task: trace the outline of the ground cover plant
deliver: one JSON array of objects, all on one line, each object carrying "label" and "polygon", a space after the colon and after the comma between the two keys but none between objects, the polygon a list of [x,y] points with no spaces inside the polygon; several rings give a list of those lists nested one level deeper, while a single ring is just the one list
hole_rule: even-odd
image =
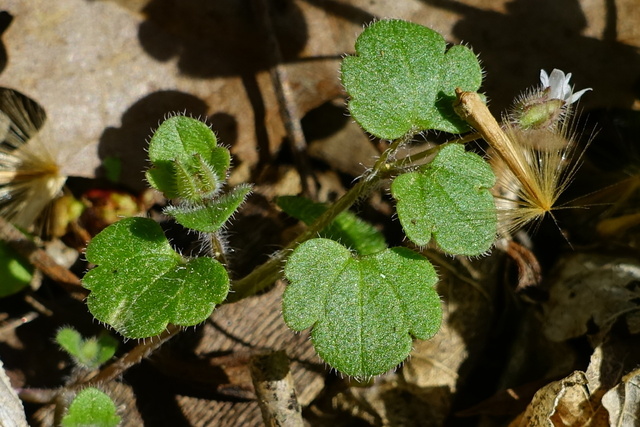
[{"label": "ground cover plant", "polygon": [[[537,416],[569,424],[578,419],[597,426],[624,422],[629,415],[618,408],[636,402],[624,392],[636,382],[635,370],[619,369],[615,375],[603,375],[607,352],[618,327],[634,335],[636,263],[633,258],[635,240],[619,238],[638,224],[633,208],[636,186],[595,184],[581,173],[596,142],[592,136],[579,137],[575,104],[592,89],[574,89],[569,72],[540,70],[540,81],[516,96],[511,108],[496,120],[486,107],[491,95],[482,93],[483,70],[476,54],[468,45],[448,46],[441,35],[426,27],[400,20],[378,20],[367,26],[341,64],[340,75],[347,97],[349,116],[381,144],[379,154],[341,195],[321,204],[302,178],[302,195],[284,194],[267,201],[274,213],[292,228],[277,249],[272,248],[247,266],[236,262],[252,245],[240,246],[233,236],[261,185],[233,179],[233,157],[206,120],[175,112],[167,115],[149,139],[145,199],[131,199],[117,190],[105,196],[117,214],[88,234],[81,282],[67,270],[52,266],[47,256],[8,223],[3,226],[11,249],[17,248],[89,311],[89,323],[102,332],[84,336],[69,326],[57,330],[55,341],[74,363],[60,388],[24,388],[21,398],[54,403],[39,409],[38,419],[69,425],[136,423],[136,415],[122,411],[121,375],[150,359],[161,365],[173,343],[210,325],[229,337],[236,321],[226,310],[280,291],[275,302],[291,337],[300,337],[312,355],[303,358],[273,345],[234,353],[222,346],[209,355],[230,378],[228,354],[252,376],[252,385],[236,376],[235,391],[214,385],[215,392],[238,401],[258,399],[265,422],[303,423],[334,423],[341,413],[368,423],[415,424],[439,425],[451,410],[430,414],[416,408],[417,402],[434,402],[446,391],[419,385],[425,380],[414,376],[422,361],[446,371],[442,363],[419,351],[423,342],[441,346],[451,335],[451,309],[464,302],[461,293],[479,295],[469,315],[476,320],[496,309],[494,299],[499,290],[482,281],[500,269],[514,285],[508,297],[545,300],[543,328],[533,337],[552,336],[549,354],[565,351],[565,341],[586,335],[594,351],[582,370],[567,372],[567,366],[580,367],[580,363],[551,364],[537,378],[548,384],[510,417],[493,414],[493,422],[529,426]],[[7,151],[3,153],[5,218],[28,230],[43,207],[42,200],[56,199],[55,210],[65,212],[71,225],[86,213],[69,191],[59,199],[66,177],[51,157],[41,156],[36,133],[42,124],[33,118],[44,114],[28,99],[6,89],[5,104],[15,107],[3,116]],[[603,307],[590,307],[583,289],[541,286],[543,269],[533,250],[540,234],[568,248],[587,244],[585,229],[625,246],[627,258],[601,259],[584,263],[576,254],[557,266],[553,277],[588,286],[597,295],[620,292]],[[298,389],[305,411],[298,405],[278,406],[296,393],[288,363],[311,364],[338,385],[310,399]],[[6,256],[11,293],[26,292],[34,270],[10,249]],[[388,208],[385,221],[377,223],[359,212],[376,197],[383,197]],[[570,327],[557,327],[574,297],[587,309],[583,319],[565,321]],[[390,408],[405,393],[410,395],[396,416]],[[105,162],[106,175],[117,177],[120,164]],[[466,415],[484,414],[490,402],[468,410]],[[566,219],[588,208],[590,212],[566,227]],[[283,394],[268,395],[274,383],[285,384]],[[615,277],[614,284],[596,285],[601,275]],[[581,395],[570,401],[553,399],[565,392]],[[384,402],[388,409],[366,408],[366,402]],[[133,216],[117,209],[131,202]],[[630,165],[626,170],[633,183],[637,176]],[[55,224],[44,224],[40,230],[48,234]],[[576,280],[577,270],[593,272]],[[21,123],[16,112],[33,120]],[[589,402],[590,410],[573,411]],[[484,346],[493,339],[484,333]],[[473,348],[473,335],[464,335]],[[380,395],[367,398],[367,389]],[[264,379],[282,369],[284,374]],[[505,328],[496,324],[487,331]]]}]

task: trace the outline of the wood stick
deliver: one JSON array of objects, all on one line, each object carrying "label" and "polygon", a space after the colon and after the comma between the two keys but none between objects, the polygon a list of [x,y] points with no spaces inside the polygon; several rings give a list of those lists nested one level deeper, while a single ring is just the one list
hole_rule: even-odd
[{"label": "wood stick", "polygon": [[250,370],[258,401],[265,425],[269,427],[282,426],[293,427],[304,426],[300,408],[289,367],[289,359],[283,351],[274,352],[253,357]]}]

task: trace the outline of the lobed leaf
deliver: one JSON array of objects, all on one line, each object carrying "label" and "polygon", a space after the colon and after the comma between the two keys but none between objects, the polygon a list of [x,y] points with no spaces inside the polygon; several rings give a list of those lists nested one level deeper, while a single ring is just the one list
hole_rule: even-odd
[{"label": "lobed leaf", "polygon": [[440,248],[451,254],[464,255],[478,255],[487,251],[495,240],[497,225],[496,210],[493,197],[489,190],[495,184],[495,177],[489,165],[478,155],[467,151],[459,144],[452,144],[443,147],[433,161],[417,171],[397,176],[391,186],[391,192],[397,203],[397,213],[406,235],[412,242],[422,246],[427,245],[433,238]]},{"label": "lobed leaf", "polygon": [[406,248],[391,248],[375,254],[356,258],[347,248],[332,240],[319,238],[307,241],[298,246],[287,261],[284,274],[290,283],[283,296],[283,314],[285,322],[293,329],[299,331],[312,327],[311,338],[318,355],[334,368],[345,374],[357,377],[366,377],[383,373],[402,362],[408,355],[412,346],[412,337],[428,339],[438,331],[441,321],[441,311],[440,300],[434,288],[437,278],[435,270],[426,258]]},{"label": "lobed leaf", "polygon": [[98,265],[83,277],[83,286],[92,291],[86,299],[89,309],[96,319],[111,326],[122,335],[129,338],[142,338],[154,336],[162,332],[169,323],[184,326],[192,326],[204,321],[217,305],[225,299],[229,289],[229,279],[223,265],[211,258],[184,259],[172,249],[158,224],[150,219],[133,217],[122,220],[108,227],[92,239],[87,248],[86,255],[88,261]]},{"label": "lobed leaf", "polygon": [[482,80],[482,71],[477,58],[469,48],[459,45],[446,50],[446,43],[440,34],[423,26],[400,20],[384,20],[375,22],[365,29],[356,42],[356,55],[344,58],[341,69],[343,85],[351,98],[348,107],[353,118],[368,132],[380,138],[391,139],[399,138],[408,133],[415,133],[429,129],[436,129],[454,133],[468,131],[468,125],[454,113],[453,105],[456,87],[469,91],[478,91]]}]

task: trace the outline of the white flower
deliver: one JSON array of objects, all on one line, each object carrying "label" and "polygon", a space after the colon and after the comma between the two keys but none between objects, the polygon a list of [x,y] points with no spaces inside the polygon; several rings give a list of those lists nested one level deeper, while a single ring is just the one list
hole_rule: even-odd
[{"label": "white flower", "polygon": [[568,104],[571,104],[575,102],[587,91],[592,90],[591,88],[587,88],[574,93],[573,88],[569,83],[572,73],[565,74],[562,70],[554,69],[549,76],[545,70],[541,70],[540,75],[540,80],[542,84],[542,89],[545,90],[549,87],[549,93],[548,95],[549,99],[558,99],[564,101]]}]

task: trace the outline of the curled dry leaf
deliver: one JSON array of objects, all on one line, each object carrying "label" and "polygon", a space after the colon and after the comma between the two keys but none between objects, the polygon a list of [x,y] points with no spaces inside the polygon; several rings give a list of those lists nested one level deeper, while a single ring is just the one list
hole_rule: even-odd
[{"label": "curled dry leaf", "polygon": [[510,424],[510,427],[585,426],[598,427],[607,425],[599,422],[596,416],[596,410],[592,405],[590,399],[591,395],[588,386],[588,379],[582,371],[576,371],[565,378],[551,383],[540,389],[534,396],[532,401],[523,415]]},{"label": "curled dry leaf", "polygon": [[609,420],[610,426],[628,426],[637,425],[640,420],[640,368],[623,377],[622,382],[605,394],[602,399],[602,405],[606,408],[609,413]]}]

